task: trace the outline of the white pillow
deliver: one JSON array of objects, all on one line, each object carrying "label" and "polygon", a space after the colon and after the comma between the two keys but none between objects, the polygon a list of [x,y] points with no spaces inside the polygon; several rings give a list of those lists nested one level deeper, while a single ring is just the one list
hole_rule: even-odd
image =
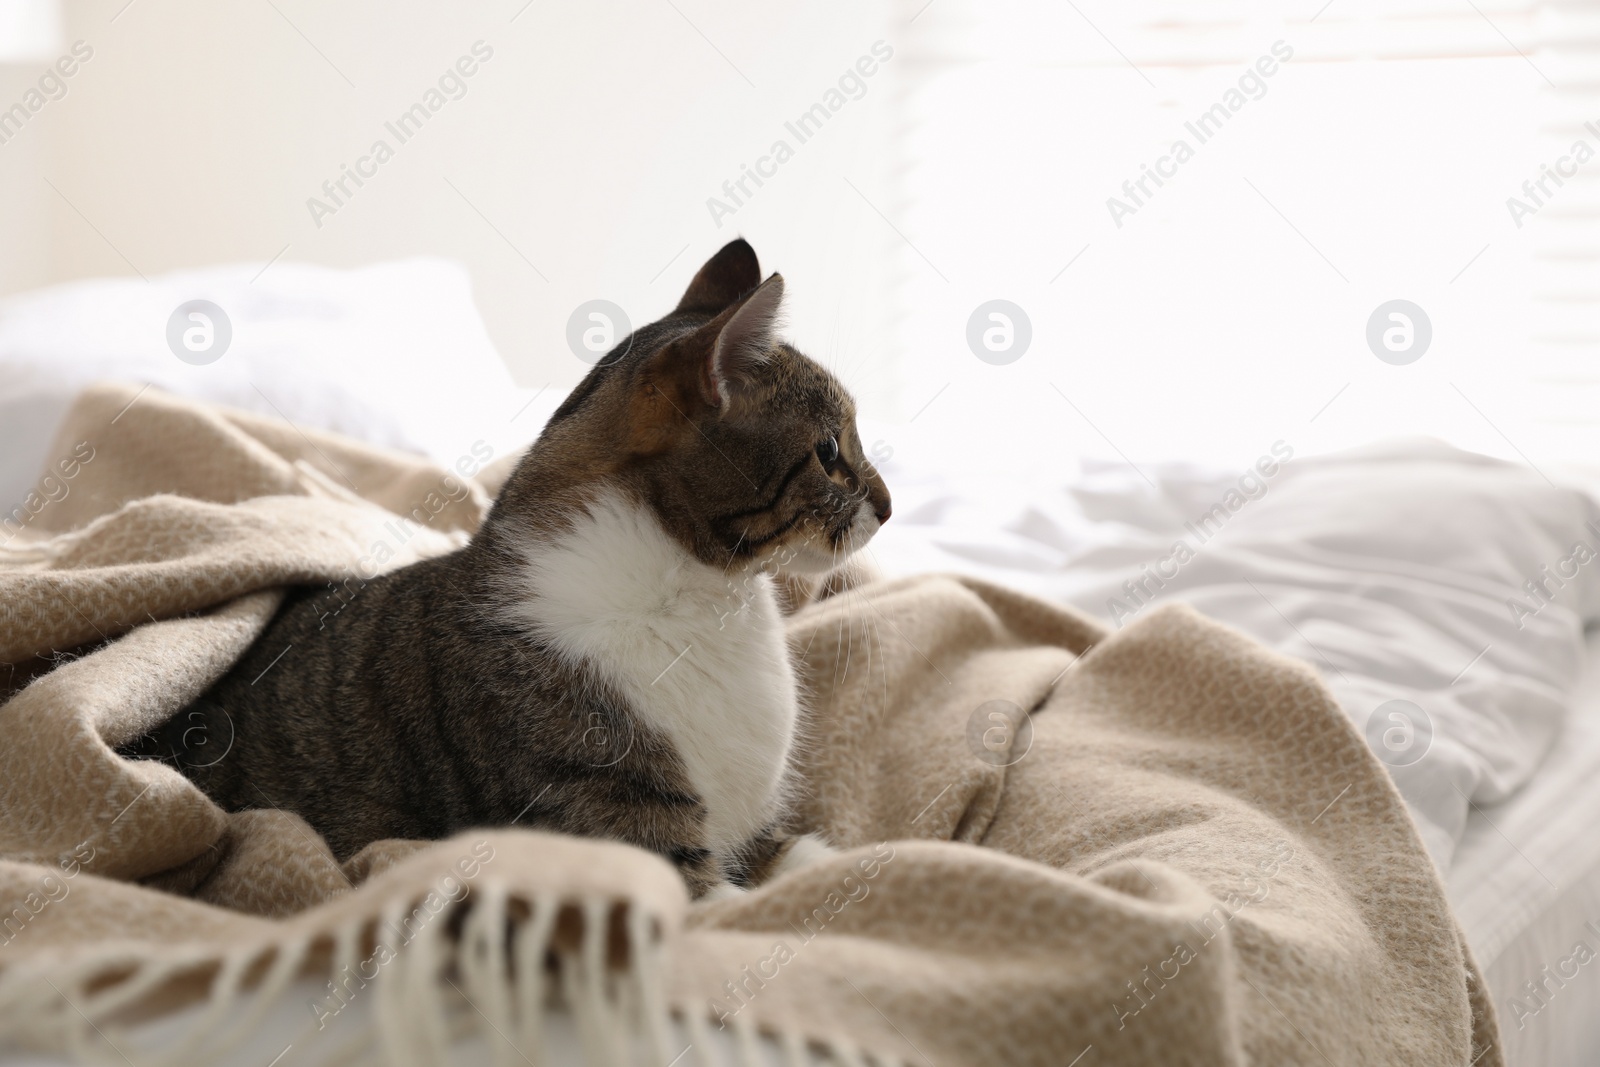
[{"label": "white pillow", "polygon": [[[482,439],[500,455],[536,434],[547,403],[514,418],[533,392],[516,389],[474,306],[468,274],[460,265],[440,259],[418,258],[348,270],[285,262],[215,267],[138,279],[99,279],[69,283],[0,300],[0,509],[24,496],[46,464],[55,427],[78,391],[93,381],[107,379],[150,384],[176,394],[201,398],[388,446],[418,452],[450,466]],[[202,366],[183,361],[168,344],[168,323],[180,305],[200,298],[221,307],[231,324],[232,342],[218,359]]]}]

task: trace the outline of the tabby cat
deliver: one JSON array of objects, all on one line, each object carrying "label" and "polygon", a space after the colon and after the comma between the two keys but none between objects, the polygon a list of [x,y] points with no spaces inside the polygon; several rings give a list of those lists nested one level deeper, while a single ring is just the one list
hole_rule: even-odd
[{"label": "tabby cat", "polygon": [[733,892],[827,850],[825,842],[785,832],[785,813],[800,703],[771,573],[825,575],[868,541],[890,515],[890,493],[862,453],[851,397],[828,371],[774,336],[785,284],[777,273],[761,282],[756,253],[737,239],[705,263],[672,313],[624,338],[564,401],[510,477],[474,538],[461,550],[379,576],[336,615],[319,610],[319,588],[293,589],[265,632],[226,676],[128,754],[168,759],[225,809],[281,808],[305,817],[342,860],[382,838],[438,839],[470,827],[517,825],[630,842],[676,863],[695,897]]}]

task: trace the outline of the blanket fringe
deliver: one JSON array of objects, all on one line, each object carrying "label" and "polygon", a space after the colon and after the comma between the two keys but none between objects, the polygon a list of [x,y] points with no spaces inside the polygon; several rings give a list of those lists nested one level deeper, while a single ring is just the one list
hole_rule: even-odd
[{"label": "blanket fringe", "polygon": [[[326,1019],[316,1006],[291,1043],[308,1050],[323,1042],[312,1058],[324,1062],[374,1061],[402,1067],[428,1067],[451,1060],[451,1040],[467,1030],[484,1034],[495,1067],[552,1063],[544,1017],[554,1004],[564,1005],[577,1021],[586,1063],[600,1067],[642,1062],[670,1063],[670,1022],[663,995],[662,921],[636,900],[519,892],[487,878],[402,943],[394,934],[419,903],[413,894],[386,900],[377,917],[357,916],[331,929],[307,929],[269,943],[242,946],[231,953],[193,952],[155,961],[135,945],[110,946],[66,962],[0,969],[0,1031],[28,1045],[63,1051],[85,1062],[133,1063],[141,1067],[217,1062],[254,1032],[306,972],[318,945],[327,948],[327,1015],[335,1015],[356,995],[371,996],[372,1010],[365,1025],[319,1036]],[[156,997],[186,981],[204,981],[206,992],[198,1009],[151,1024],[127,1022],[135,1010],[146,1020]],[[176,1032],[152,1048],[151,1031]]]},{"label": "blanket fringe", "polygon": [[[327,1014],[336,1016],[356,993],[347,982],[354,975],[373,1003],[364,1025],[322,1034],[326,1021],[314,1002],[310,1018],[289,1043],[319,1062],[425,1067],[451,1061],[452,1040],[475,1031],[484,1037],[494,1067],[553,1065],[546,1017],[552,1007],[566,1007],[576,1024],[585,1063],[594,1067],[635,1065],[727,1067],[711,1037],[708,1012],[666,1003],[663,923],[636,900],[517,891],[489,878],[402,943],[393,936],[418,903],[413,894],[385,900],[376,919],[360,915],[330,929],[308,928],[266,944],[246,945],[227,955],[196,951],[154,962],[137,945],[113,946],[61,965],[0,970],[0,1031],[32,1045],[63,1051],[83,1062],[165,1067],[220,1061],[256,1032],[322,950],[327,956]],[[823,1043],[811,1035],[765,1030],[749,1015],[731,1019],[733,1062],[740,1067],[767,1067],[773,1059],[762,1033],[773,1037],[786,1067],[832,1062],[845,1067],[900,1067],[901,1061],[866,1055],[838,1037]],[[125,1021],[169,987],[199,978],[207,985],[204,1001],[177,1024],[175,1035],[153,1048],[146,1024]]]},{"label": "blanket fringe", "polygon": [[[865,1052],[840,1034],[824,1038],[794,1030],[773,1028],[743,1014],[726,1018],[722,1025],[733,1031],[733,1042],[719,1044],[712,1039],[710,1025],[711,1013],[680,1003],[670,1012],[687,1034],[688,1046],[653,1062],[696,1067],[768,1067],[776,1061],[787,1067],[819,1067],[828,1063],[844,1067],[913,1067],[911,1061]],[[713,1052],[719,1047],[732,1056],[731,1061]],[[761,1045],[764,1038],[775,1042],[777,1049]]]}]

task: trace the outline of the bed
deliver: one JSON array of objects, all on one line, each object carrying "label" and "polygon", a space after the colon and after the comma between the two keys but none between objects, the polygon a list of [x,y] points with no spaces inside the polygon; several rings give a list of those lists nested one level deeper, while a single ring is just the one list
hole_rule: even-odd
[{"label": "bed", "polygon": [[[1554,485],[1537,473],[1426,441],[1393,442],[1337,457],[1300,458],[1282,441],[1232,468],[1091,462],[1065,456],[1008,466],[965,443],[919,437],[911,426],[861,426],[895,494],[895,518],[872,547],[870,560],[889,576],[934,570],[963,572],[1074,606],[1119,625],[1164,600],[1179,599],[1316,668],[1391,772],[1440,871],[1494,996],[1509,1062],[1550,1067],[1591,1063],[1600,1052],[1599,969],[1578,945],[1600,947],[1600,838],[1589,832],[1600,812],[1600,638],[1583,627],[1600,616],[1600,568],[1574,558],[1575,543],[1600,544],[1600,506],[1576,473]],[[346,272],[286,265],[255,285],[244,268],[170,276],[143,283],[87,282],[9,300],[0,312],[0,501],[23,500],[42,466],[55,424],[78,389],[99,377],[133,380],[452,462],[478,440],[505,456],[530,440],[560,399],[556,391],[512,388],[474,312],[464,271],[441,261],[414,261]],[[172,307],[197,295],[234,309],[242,328],[231,360],[200,368],[173,360],[160,329]],[[238,1062],[270,1060],[274,1016]]]}]

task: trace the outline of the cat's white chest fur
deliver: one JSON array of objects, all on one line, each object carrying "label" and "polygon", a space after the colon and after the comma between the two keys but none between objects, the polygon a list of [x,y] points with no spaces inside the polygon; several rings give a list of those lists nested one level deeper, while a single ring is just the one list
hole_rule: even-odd
[{"label": "cat's white chest fur", "polygon": [[666,533],[650,512],[610,492],[599,497],[569,531],[549,542],[528,544],[518,615],[562,655],[581,661],[615,687],[650,725],[671,739],[684,763],[690,783],[707,808],[706,844],[720,855],[742,843],[773,818],[797,722],[797,689],[787,654],[781,619],[768,577],[730,575],[697,560]]}]

